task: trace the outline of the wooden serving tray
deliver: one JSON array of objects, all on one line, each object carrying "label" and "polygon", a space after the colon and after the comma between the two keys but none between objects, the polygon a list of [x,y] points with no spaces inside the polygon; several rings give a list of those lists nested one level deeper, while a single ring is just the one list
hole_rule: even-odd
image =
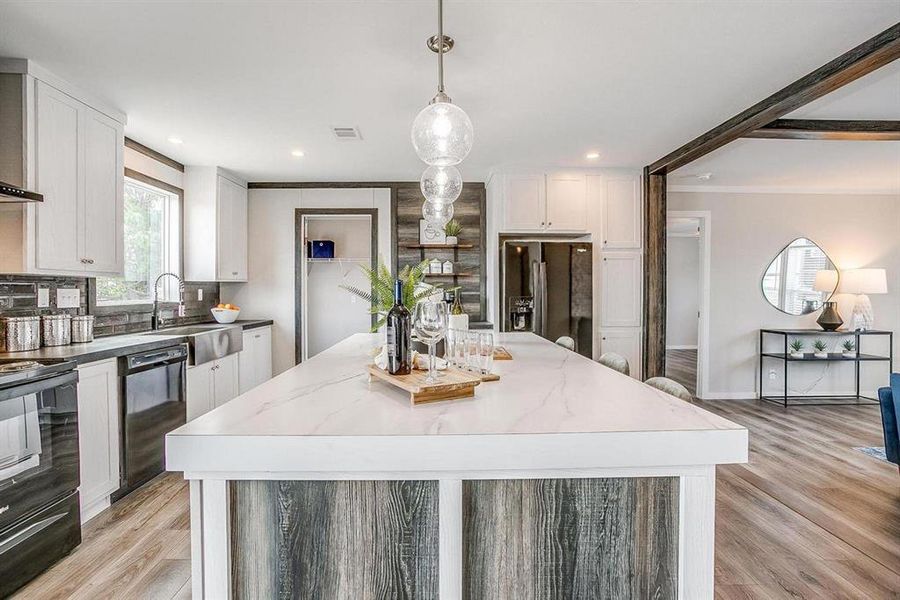
[{"label": "wooden serving tray", "polygon": [[495,346],[493,353],[493,360],[512,360],[513,358],[511,354],[502,346]]},{"label": "wooden serving tray", "polygon": [[411,404],[415,405],[432,402],[473,397],[475,393],[475,387],[482,382],[481,376],[472,374],[452,367],[440,372],[444,375],[438,382],[433,384],[426,383],[427,371],[414,370],[408,375],[391,375],[373,364],[367,366],[370,382],[374,377],[409,392]]}]

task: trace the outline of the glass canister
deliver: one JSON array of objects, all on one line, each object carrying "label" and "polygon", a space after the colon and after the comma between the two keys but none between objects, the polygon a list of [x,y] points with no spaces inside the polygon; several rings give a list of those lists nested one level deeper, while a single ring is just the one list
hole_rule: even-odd
[{"label": "glass canister", "polygon": [[93,341],[93,337],[94,315],[79,315],[72,317],[71,324],[71,343],[85,343]]},{"label": "glass canister", "polygon": [[45,315],[41,316],[42,346],[57,346],[66,345],[71,343],[71,315],[65,314],[58,314],[54,315]]}]

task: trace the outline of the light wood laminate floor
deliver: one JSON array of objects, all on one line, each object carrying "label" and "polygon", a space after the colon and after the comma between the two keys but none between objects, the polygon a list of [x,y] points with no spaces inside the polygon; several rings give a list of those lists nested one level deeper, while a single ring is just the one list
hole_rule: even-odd
[{"label": "light wood laminate floor", "polygon": [[666,352],[666,376],[685,386],[692,395],[696,396],[697,378],[697,349],[668,349]]},{"label": "light wood laminate floor", "polygon": [[[900,598],[900,478],[896,466],[873,459],[851,448],[883,444],[877,407],[793,407],[787,410],[757,401],[697,401],[700,406],[749,427],[751,434],[751,464],[719,467],[717,485],[716,560],[716,596],[720,599],[745,599]],[[75,598],[181,599],[190,597],[188,487],[178,474],[163,475],[93,520],[85,529],[83,545],[19,593],[18,598],[42,599]]]}]

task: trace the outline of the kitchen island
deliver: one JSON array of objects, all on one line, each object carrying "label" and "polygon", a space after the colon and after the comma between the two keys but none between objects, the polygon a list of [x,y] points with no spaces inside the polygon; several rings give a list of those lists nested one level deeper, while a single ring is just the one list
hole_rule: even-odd
[{"label": "kitchen island", "polygon": [[369,381],[365,369],[379,336],[359,333],[167,435],[167,467],[190,479],[193,581],[194,598],[298,597],[303,598],[713,598],[715,465],[748,461],[747,429],[652,388],[527,332],[498,335],[514,360],[493,363],[502,380],[478,385],[474,398],[411,407],[408,394],[381,381]]}]

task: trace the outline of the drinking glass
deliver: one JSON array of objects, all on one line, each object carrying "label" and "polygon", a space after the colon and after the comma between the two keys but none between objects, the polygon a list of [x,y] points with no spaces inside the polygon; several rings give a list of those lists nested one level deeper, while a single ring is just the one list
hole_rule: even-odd
[{"label": "drinking glass", "polygon": [[466,368],[470,371],[476,372],[480,371],[480,335],[476,332],[468,332],[466,335],[465,352],[466,364]]},{"label": "drinking glass", "polygon": [[493,364],[493,354],[494,348],[493,333],[481,333],[479,337],[480,363],[481,373],[484,375],[491,373]]},{"label": "drinking glass", "polygon": [[453,342],[455,348],[454,353],[456,360],[456,366],[461,369],[466,369],[466,340],[467,332],[464,330],[455,330]]},{"label": "drinking glass", "polygon": [[447,305],[442,302],[421,301],[415,306],[413,318],[413,328],[419,339],[428,345],[429,351],[429,368],[425,383],[435,383],[437,379],[437,373],[435,367],[435,346],[446,334],[448,319]]}]

